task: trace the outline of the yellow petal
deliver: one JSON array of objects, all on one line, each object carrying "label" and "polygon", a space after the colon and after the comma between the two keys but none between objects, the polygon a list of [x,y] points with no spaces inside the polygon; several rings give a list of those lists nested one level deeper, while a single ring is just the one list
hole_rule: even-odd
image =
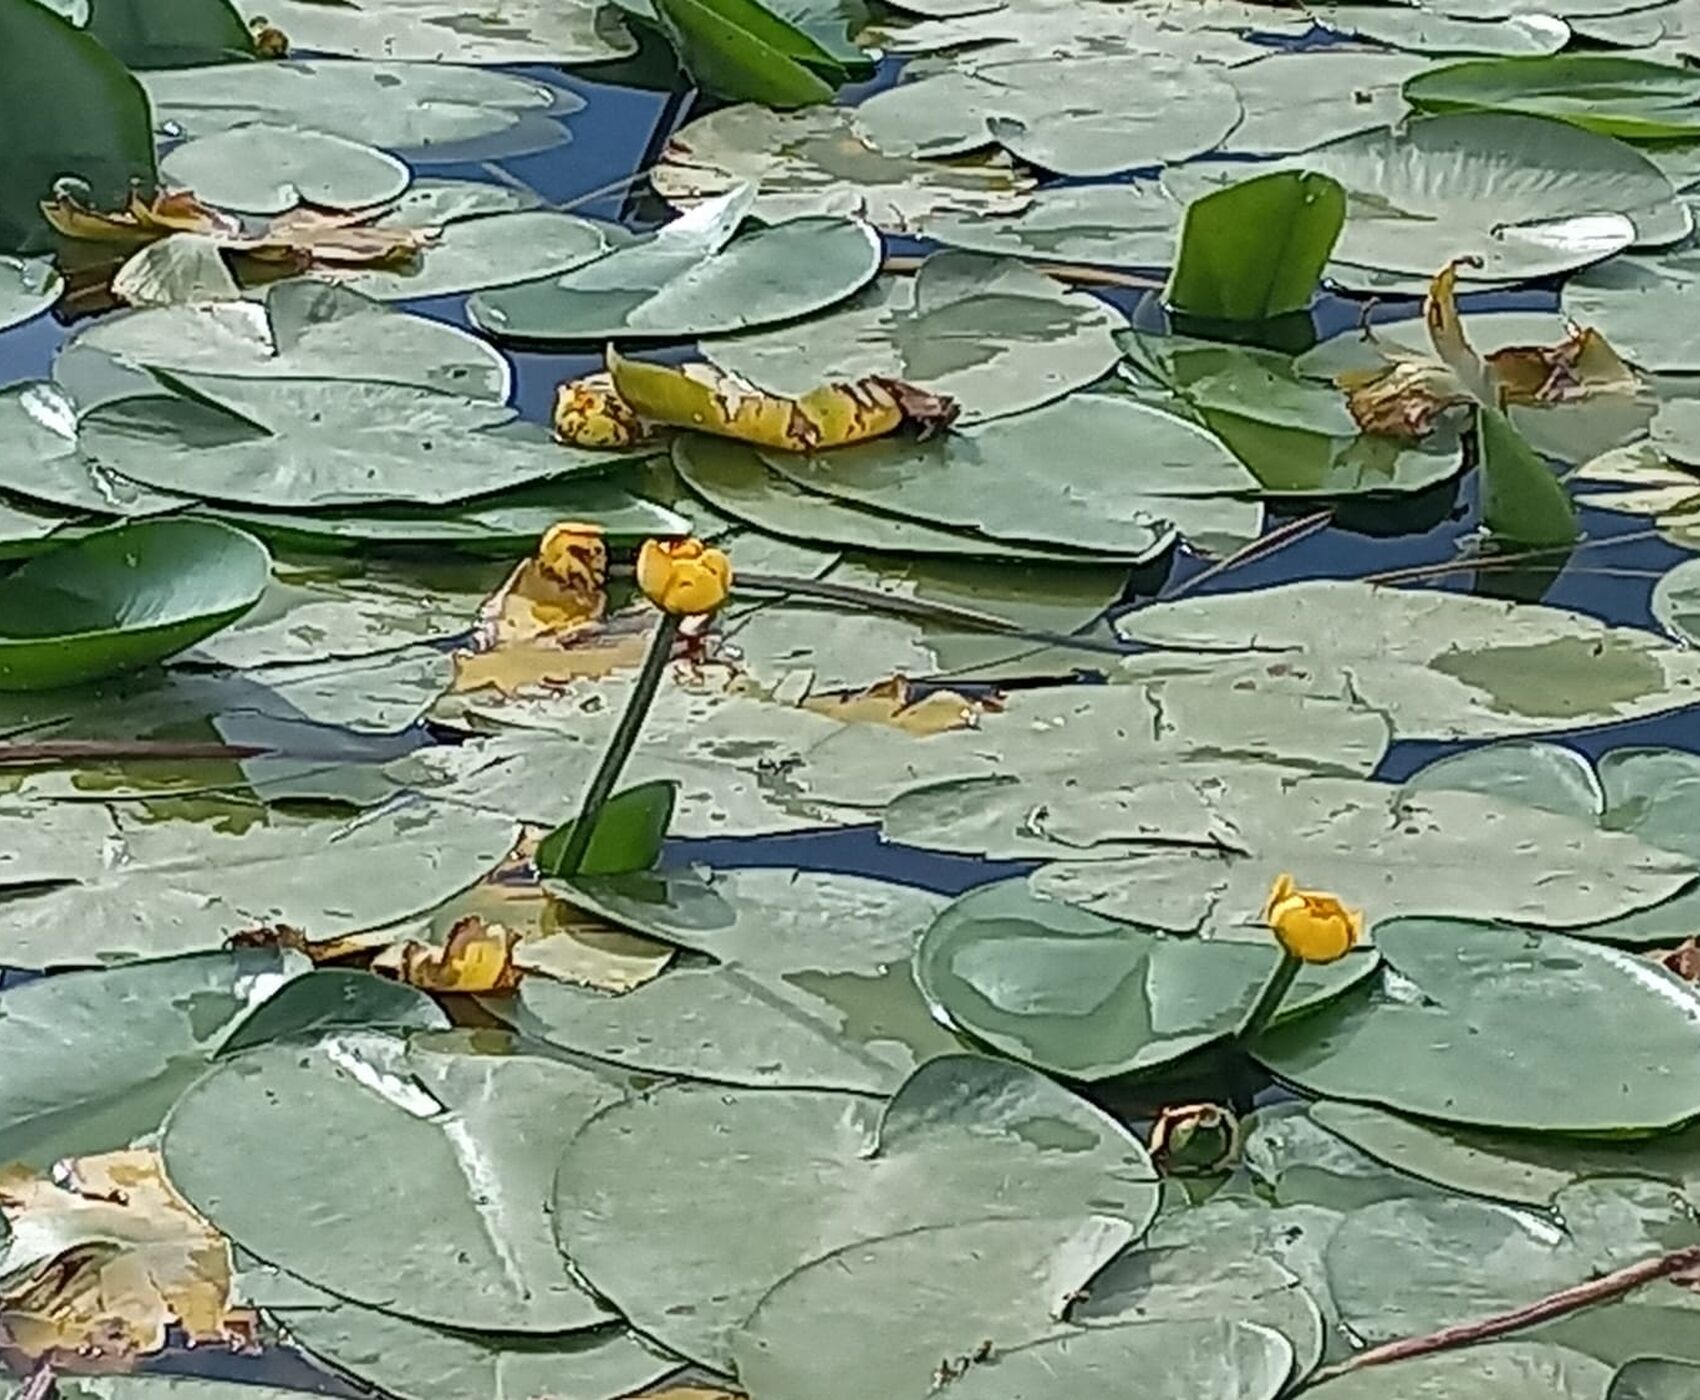
[{"label": "yellow petal", "polygon": [[465,916],[454,925],[441,948],[412,939],[390,946],[373,959],[372,968],[426,992],[484,994],[511,992],[518,986],[521,975],[512,958],[519,934],[499,924],[488,923],[478,916]]},{"label": "yellow petal", "polygon": [[1480,402],[1497,407],[1498,403],[1486,366],[1467,338],[1456,302],[1456,284],[1459,268],[1463,266],[1481,266],[1479,259],[1465,258],[1452,261],[1433,277],[1424,306],[1424,316],[1431,343],[1437,357],[1456,375],[1468,392]]}]

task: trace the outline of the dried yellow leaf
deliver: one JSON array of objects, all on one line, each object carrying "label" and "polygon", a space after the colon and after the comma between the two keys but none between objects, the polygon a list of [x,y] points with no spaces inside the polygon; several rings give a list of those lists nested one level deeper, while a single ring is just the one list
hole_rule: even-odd
[{"label": "dried yellow leaf", "polygon": [[515,931],[473,915],[456,921],[442,947],[411,939],[396,943],[380,952],[372,961],[372,970],[393,977],[423,991],[443,993],[490,994],[511,992],[518,987],[522,975],[512,956],[520,935]]},{"label": "dried yellow leaf", "polygon": [[248,1317],[232,1307],[229,1244],[169,1185],[155,1151],[127,1150],[62,1163],[62,1185],[19,1168],[0,1170],[0,1206],[14,1232],[0,1279],[0,1343],[9,1357],[74,1371],[123,1370],[165,1345],[168,1328],[177,1324],[191,1342],[240,1343],[249,1339]]},{"label": "dried yellow leaf", "polygon": [[950,690],[935,690],[917,701],[909,680],[897,675],[854,694],[811,696],[801,701],[801,708],[847,723],[866,723],[886,725],[922,737],[976,726],[980,715],[996,703],[974,700]]},{"label": "dried yellow leaf", "polygon": [[64,192],[40,205],[45,219],[63,237],[77,241],[119,243],[138,246],[181,231],[237,240],[244,238],[239,220],[201,203],[191,191],[160,192],[149,202],[133,191],[126,210],[108,214],[91,208]]},{"label": "dried yellow leaf", "polygon": [[918,425],[923,436],[948,426],[958,412],[953,401],[896,380],[878,377],[821,386],[792,399],[769,393],[706,362],[671,367],[624,359],[611,346],[607,352],[608,369],[619,396],[639,417],[649,422],[729,437],[756,445],[801,452],[837,447],[889,435],[908,423]]}]

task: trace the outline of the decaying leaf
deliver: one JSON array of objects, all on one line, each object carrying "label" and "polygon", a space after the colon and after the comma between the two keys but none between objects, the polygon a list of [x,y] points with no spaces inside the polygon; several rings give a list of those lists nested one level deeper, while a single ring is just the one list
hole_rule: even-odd
[{"label": "decaying leaf", "polygon": [[1448,408],[1479,403],[1497,407],[1543,407],[1609,398],[1636,400],[1643,392],[1640,381],[1599,332],[1570,324],[1565,339],[1549,346],[1507,346],[1483,358],[1470,343],[1456,300],[1457,271],[1474,260],[1462,259],[1449,264],[1433,277],[1424,306],[1424,319],[1434,357],[1417,356],[1396,347],[1381,348],[1388,365],[1381,369],[1343,373],[1334,382],[1348,394],[1348,407],[1363,430],[1413,441],[1425,437]]},{"label": "decaying leaf", "polygon": [[1647,956],[1685,982],[1694,983],[1700,982],[1700,940],[1691,935],[1680,944],[1671,948],[1651,951]]},{"label": "decaying leaf", "polygon": [[61,237],[78,241],[114,243],[137,247],[177,232],[187,232],[239,240],[245,236],[240,220],[201,203],[191,191],[162,191],[149,201],[133,190],[127,208],[120,212],[104,213],[86,206],[72,194],[62,189],[53,199],[41,202],[43,216]]},{"label": "decaying leaf", "polygon": [[520,934],[511,929],[470,914],[455,923],[441,947],[411,938],[384,948],[372,961],[373,970],[393,977],[425,992],[483,994],[512,992],[519,984],[521,973],[513,958]]},{"label": "decaying leaf", "polygon": [[562,440],[580,446],[622,446],[650,435],[655,426],[686,428],[777,449],[804,452],[847,445],[885,436],[909,425],[923,438],[947,428],[957,415],[956,402],[894,379],[878,377],[820,386],[794,398],[775,395],[705,362],[671,367],[624,359],[611,346],[607,352],[608,373],[566,383],[557,390],[555,428]]},{"label": "decaying leaf", "polygon": [[887,725],[920,737],[975,727],[982,713],[1001,708],[994,699],[972,699],[950,690],[936,690],[916,699],[913,686],[905,677],[895,676],[855,693],[809,696],[801,701],[801,707],[843,722]]},{"label": "decaying leaf", "polygon": [[166,1344],[168,1327],[179,1326],[190,1342],[241,1345],[251,1338],[251,1320],[232,1306],[229,1244],[169,1185],[155,1151],[127,1150],[60,1163],[57,1182],[16,1167],[0,1171],[0,1206],[14,1232],[0,1279],[0,1347],[12,1362],[43,1363],[68,1371],[122,1371]]}]

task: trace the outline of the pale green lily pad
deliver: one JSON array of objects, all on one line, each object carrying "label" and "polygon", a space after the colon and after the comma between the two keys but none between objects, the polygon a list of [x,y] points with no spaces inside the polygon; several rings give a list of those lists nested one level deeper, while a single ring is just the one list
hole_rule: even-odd
[{"label": "pale green lily pad", "polygon": [[[1274,948],[1250,943],[1176,939],[1152,929],[1114,921],[1040,897],[1021,879],[977,888],[951,904],[933,921],[914,951],[915,979],[938,1018],[1015,1059],[1067,1078],[1090,1081],[1153,1070],[1230,1037],[1243,1020],[1278,960]],[[1282,1018],[1305,1014],[1355,986],[1375,971],[1377,959],[1369,953],[1306,969],[1282,1005]]]},{"label": "pale green lily pad", "polygon": [[1491,1396],[1496,1400],[1605,1400],[1612,1369],[1591,1357],[1553,1344],[1511,1340],[1476,1345],[1462,1350],[1405,1360],[1396,1365],[1371,1368],[1337,1378],[1309,1392],[1318,1400],[1460,1400]]},{"label": "pale green lily pad", "polygon": [[0,256],[0,331],[33,319],[51,308],[64,291],[64,280],[50,261]]},{"label": "pale green lily pad", "polygon": [[1700,253],[1680,250],[1672,252],[1624,254],[1585,270],[1567,281],[1561,294],[1563,311],[1580,325],[1598,330],[1619,354],[1647,371],[1680,373],[1700,371],[1700,353],[1681,329],[1694,313],[1700,313]]},{"label": "pale green lily pad", "polygon": [[[912,1075],[889,1103],[840,1093],[746,1090],[684,1085],[664,1087],[606,1110],[588,1123],[568,1149],[557,1180],[556,1227],[562,1244],[587,1279],[641,1330],[706,1365],[727,1368],[734,1332],[770,1288],[810,1260],[856,1241],[910,1229],[991,1220],[1111,1217],[1105,1227],[1137,1236],[1155,1213],[1159,1189],[1143,1150],[1121,1125],[1032,1071],[970,1055],[933,1059]],[[751,1229],[751,1185],[760,1181],[760,1229]]]},{"label": "pale green lily pad", "polygon": [[1587,759],[1574,750],[1561,745],[1537,741],[1507,741],[1443,758],[1420,769],[1403,783],[1405,792],[1419,793],[1441,790],[1466,791],[1511,799],[1522,804],[1579,820],[1598,822],[1606,815],[1606,796],[1598,775]]},{"label": "pale green lily pad", "polygon": [[562,1400],[611,1400],[645,1389],[679,1368],[679,1363],[622,1328],[530,1337],[445,1330],[346,1302],[329,1307],[267,1307],[268,1314],[283,1324],[291,1341],[324,1362],[402,1400],[487,1400],[494,1395],[545,1395]]},{"label": "pale green lily pad", "polygon": [[[390,205],[382,220],[390,226],[440,230],[454,222],[496,214],[505,214],[539,209],[546,203],[541,196],[527,186],[458,179],[420,178]],[[362,69],[371,65],[359,64]]]},{"label": "pale green lily pad", "polygon": [[[453,219],[444,226],[436,240],[418,254],[411,266],[396,270],[370,269],[335,275],[338,282],[379,301],[412,300],[455,295],[557,275],[599,256],[610,245],[605,227],[575,215],[544,209],[520,209]],[[421,215],[403,206],[386,221],[415,228]]]},{"label": "pale green lily pad", "polygon": [[1474,255],[1484,262],[1473,274],[1479,280],[1513,281],[1554,274],[1592,263],[1670,226],[1678,237],[1692,224],[1667,178],[1637,151],[1611,138],[1538,117],[1471,113],[1414,119],[1398,132],[1377,130],[1346,137],[1281,163],[1333,176],[1347,189],[1350,211],[1334,256],[1339,263],[1426,277],[1455,258]]},{"label": "pale green lily pad", "polygon": [[1014,214],[1022,208],[1035,182],[1003,156],[946,163],[882,155],[854,134],[852,110],[824,105],[782,114],[750,103],[721,109],[687,125],[670,140],[662,160],[650,174],[655,190],[670,202],[681,206],[722,194],[746,181],[757,183],[760,192],[751,212],[768,223],[808,215],[858,215],[878,228],[899,232],[914,230],[928,218],[943,214]]},{"label": "pale green lily pad", "polygon": [[1675,638],[1693,644],[1700,640],[1700,560],[1685,560],[1666,572],[1655,584],[1651,603],[1653,615]]},{"label": "pale green lily pad", "polygon": [[78,449],[77,406],[61,387],[52,383],[34,380],[0,389],[0,489],[27,499],[66,510],[114,516],[143,516],[177,509],[189,503],[188,497],[148,489],[88,461]]},{"label": "pale green lily pad", "polygon": [[713,363],[772,392],[794,396],[824,383],[878,375],[902,380],[958,400],[961,426],[1018,413],[1056,399],[1101,377],[1120,358],[1112,333],[1126,322],[1108,303],[1064,285],[1017,262],[961,252],[943,252],[930,257],[913,278],[883,278],[841,309],[798,326],[706,342],[701,349]]},{"label": "pale green lily pad", "polygon": [[1613,1378],[1605,1400],[1687,1400],[1700,1391],[1700,1363],[1678,1361],[1648,1356],[1627,1362]]},{"label": "pale green lily pad", "polygon": [[[1680,982],[1636,956],[1556,934],[1434,919],[1402,919],[1377,925],[1375,938],[1387,965],[1380,992],[1334,1004],[1299,1026],[1274,1029],[1259,1040],[1254,1053],[1279,1077],[1315,1095],[1363,1101],[1435,1120],[1496,1129],[1599,1134],[1673,1128],[1700,1113],[1700,1093],[1668,1070],[1700,1046],[1700,1003]],[[1584,1061],[1572,1052],[1578,1043],[1591,1047]]]},{"label": "pale green lily pad", "polygon": [[637,989],[613,996],[542,978],[526,979],[514,1010],[491,1006],[526,1032],[557,1045],[635,1070],[758,1087],[891,1092],[928,1056],[953,1051],[957,1042],[933,1021],[908,975],[909,954],[943,901],[931,893],[854,876],[762,869],[721,872],[709,883],[684,874],[607,877],[561,886],[557,892],[622,926],[711,954],[716,965],[677,966]]},{"label": "pale green lily pad", "polygon": [[[494,136],[549,115],[565,115],[584,107],[578,95],[533,79],[441,62],[354,61],[330,58],[297,59],[153,70],[138,75],[153,104],[155,125],[177,137],[195,139],[250,125],[296,126],[392,150],[432,151]],[[564,130],[551,124],[557,142],[566,139]],[[298,47],[314,48],[291,33]]]},{"label": "pale green lily pad", "polygon": [[[1249,673],[1309,694],[1351,694],[1387,715],[1399,738],[1461,739],[1519,735],[1647,717],[1681,708],[1700,697],[1700,656],[1643,630],[1608,626],[1590,617],[1558,608],[1498,601],[1451,592],[1376,588],[1359,582],[1317,580],[1149,606],[1123,615],[1116,624],[1124,637],[1180,651],[1123,662],[1118,675],[1129,682],[1178,673],[1238,678]],[[1281,674],[1268,670],[1277,656]]]},{"label": "pale green lily pad", "polygon": [[[731,1342],[738,1382],[757,1395],[785,1395],[800,1400],[849,1400],[860,1396],[925,1397],[937,1389],[941,1358],[971,1357],[988,1337],[1010,1350],[1063,1333],[1058,1320],[1072,1295],[1138,1233],[1124,1218],[1070,1214],[1059,1218],[996,1219],[932,1226],[861,1240],[808,1261],[765,1294]],[[1283,1379],[1291,1364],[1291,1350],[1274,1337],[1262,1369]],[[1279,1383],[1256,1394],[1270,1397]]]},{"label": "pale green lily pad", "polygon": [[520,829],[512,819],[450,804],[413,800],[349,818],[299,818],[250,807],[216,809],[203,820],[160,820],[145,813],[118,816],[104,841],[68,854],[70,884],[0,905],[0,938],[14,967],[47,967],[118,962],[217,948],[231,935],[260,924],[291,924],[323,940],[392,923],[434,907],[492,870],[512,848]]},{"label": "pale green lily pad", "polygon": [[0,1096],[0,1131],[5,1134],[7,1160],[45,1170],[61,1158],[116,1150],[157,1129],[172,1103],[203,1069],[229,1031],[306,964],[272,950],[252,950],[134,964],[129,967],[70,973],[23,984],[0,996],[0,1047],[9,1069]]},{"label": "pale green lily pad", "polygon": [[302,204],[345,210],[378,206],[400,194],[413,178],[405,163],[368,144],[297,127],[259,123],[184,142],[161,161],[161,173],[178,187],[193,189],[205,203],[250,214],[281,214]]},{"label": "pale green lily pad", "polygon": [[[457,327],[424,317],[398,312],[347,289],[308,280],[290,280],[270,287],[261,302],[233,301],[133,311],[91,322],[68,342],[61,355],[96,350],[142,369],[248,378],[366,379],[381,365],[385,380],[503,404],[512,388],[510,366],[493,347]],[[78,406],[86,412],[95,405],[85,399]]]},{"label": "pale green lily pad", "polygon": [[[1258,1107],[1242,1121],[1240,1162],[1257,1191],[1283,1209],[1313,1210],[1323,1206],[1331,1214],[1326,1230],[1315,1230],[1307,1256],[1314,1267],[1304,1273],[1305,1284],[1320,1298],[1331,1299],[1325,1277],[1321,1277],[1320,1245],[1325,1244],[1341,1214],[1385,1200],[1434,1194],[1436,1189],[1419,1179],[1398,1171],[1321,1126],[1312,1110],[1317,1106],[1301,1100],[1289,1100]],[[1329,1325],[1337,1328],[1338,1314],[1332,1314]]]},{"label": "pale green lily pad", "polygon": [[83,523],[84,518],[54,511],[42,505],[17,505],[0,500],[0,559],[39,552],[42,547],[53,542],[53,536],[60,531]]},{"label": "pale green lily pad", "polygon": [[300,1390],[194,1375],[151,1374],[81,1375],[65,1380],[66,1400],[299,1400]]},{"label": "pale green lily pad", "polygon": [[1468,17],[1443,14],[1415,5],[1308,0],[1304,8],[1317,23],[1335,34],[1366,40],[1423,55],[1480,54],[1503,56],[1542,56],[1557,53],[1571,41],[1572,28],[1553,14],[1542,11],[1493,19],[1472,12]]},{"label": "pale green lily pad", "polygon": [[1117,266],[1165,266],[1172,258],[1184,208],[1158,184],[1149,180],[1103,185],[1069,185],[1035,191],[1028,206],[1018,213],[943,211],[923,219],[918,232],[948,246],[991,255]]},{"label": "pale green lily pad", "polygon": [[1406,54],[1320,49],[1286,53],[1275,51],[1257,61],[1234,66],[1225,73],[1244,106],[1245,118],[1223,141],[1222,151],[1266,157],[1302,151],[1369,129],[1394,125],[1410,112],[1400,89],[1405,80],[1429,66],[1426,60]]},{"label": "pale green lily pad", "polygon": [[1017,415],[998,418],[922,441],[892,438],[810,456],[762,451],[762,460],[801,487],[863,507],[934,525],[1029,545],[1042,543],[1136,561],[1155,557],[1173,541],[1173,526],[1186,531],[1198,507],[1258,490],[1257,478],[1214,436],[1182,418],[1117,394],[1082,394]]},{"label": "pale green lily pad", "polygon": [[200,374],[175,380],[182,392],[164,390],[99,406],[80,420],[79,445],[90,461],[139,482],[236,504],[265,507],[346,506],[383,502],[418,505],[448,504],[582,471],[599,471],[620,461],[617,455],[556,444],[540,426],[519,423],[511,406],[402,384],[346,379],[262,379]]},{"label": "pale green lily pad", "polygon": [[687,212],[646,240],[627,244],[556,278],[475,294],[467,309],[474,324],[489,334],[519,341],[553,343],[595,342],[632,337],[676,339],[733,332],[810,315],[850,296],[876,277],[883,253],[875,229],[858,219],[816,217],[760,226],[740,235],[736,230],[754,197],[753,190],[736,190]]},{"label": "pale green lily pad", "polygon": [[[404,1040],[373,1032],[349,1031],[311,1047],[259,1048],[231,1058],[185,1093],[167,1120],[162,1147],[171,1181],[220,1230],[261,1258],[349,1300],[411,1318],[472,1331],[555,1333],[599,1325],[612,1316],[575,1278],[549,1238],[549,1195],[556,1159],[586,1119],[621,1096],[625,1080],[534,1053],[504,1035],[481,1032],[423,1033]],[[402,1201],[428,1212],[429,1226],[396,1206]],[[357,1251],[346,1247],[353,1231],[365,1242]]]},{"label": "pale green lily pad", "polygon": [[239,0],[237,8],[249,22],[259,18],[282,29],[299,49],[372,60],[481,64],[572,64],[601,62],[631,55],[637,46],[618,16],[618,10],[590,0],[505,0],[499,10],[473,14],[458,0],[381,0],[358,7],[327,6],[314,0]]},{"label": "pale green lily pad", "polygon": [[[1240,105],[1233,88],[1212,66],[1155,53],[1137,52],[1086,57],[998,59],[996,55],[977,57],[967,69],[957,67],[905,81],[865,99],[855,110],[853,130],[878,151],[893,157],[956,156],[996,142],[1027,163],[1067,176],[1096,177],[1183,160],[1212,149],[1241,121]],[[1145,97],[1141,103],[1127,104],[1125,94],[1137,88]]]},{"label": "pale green lily pad", "polygon": [[1038,1342],[998,1356],[992,1365],[972,1367],[952,1385],[960,1400],[1021,1400],[1046,1394],[1056,1385],[1076,1394],[1106,1393],[1136,1376],[1144,1400],[1270,1400],[1285,1388],[1291,1350],[1278,1332],[1243,1321],[1162,1321],[1102,1329]]}]

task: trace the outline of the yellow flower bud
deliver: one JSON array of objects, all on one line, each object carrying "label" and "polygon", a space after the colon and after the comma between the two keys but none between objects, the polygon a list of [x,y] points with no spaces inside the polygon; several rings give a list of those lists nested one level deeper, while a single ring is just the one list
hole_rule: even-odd
[{"label": "yellow flower bud", "polygon": [[557,439],[565,444],[578,447],[619,449],[645,441],[649,436],[634,409],[620,396],[606,372],[558,384],[553,413],[553,426]]},{"label": "yellow flower bud", "polygon": [[1283,873],[1275,881],[1263,912],[1264,919],[1284,949],[1290,954],[1308,963],[1328,963],[1340,959],[1355,946],[1364,932],[1362,911],[1348,909],[1334,894],[1297,889],[1291,875]]},{"label": "yellow flower bud", "polygon": [[656,606],[671,614],[688,616],[711,614],[726,602],[732,582],[731,563],[723,552],[706,546],[694,537],[675,541],[649,540],[643,545],[638,557],[636,575],[639,587]]},{"label": "yellow flower bud", "polygon": [[1169,1176],[1208,1175],[1227,1170],[1237,1157],[1240,1141],[1240,1124],[1230,1108],[1207,1103],[1163,1107],[1154,1123],[1149,1138],[1149,1152],[1153,1162],[1163,1174]]},{"label": "yellow flower bud", "polygon": [[540,541],[537,558],[543,571],[551,580],[588,595],[599,592],[607,582],[607,553],[603,530],[599,525],[576,522],[561,522],[549,527]]}]

